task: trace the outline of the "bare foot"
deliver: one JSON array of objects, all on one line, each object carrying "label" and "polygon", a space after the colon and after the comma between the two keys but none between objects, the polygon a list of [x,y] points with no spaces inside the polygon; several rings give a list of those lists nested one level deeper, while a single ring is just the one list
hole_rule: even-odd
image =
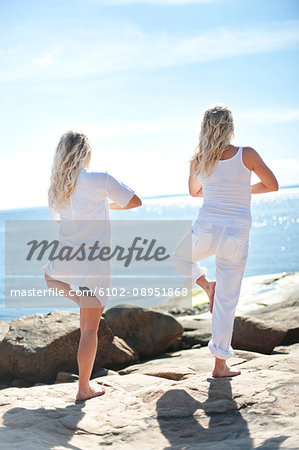
[{"label": "bare foot", "polygon": [[80,387],[76,397],[76,401],[82,401],[95,397],[103,395],[105,392],[105,388],[103,387],[94,387],[90,385],[89,384],[89,388],[86,390],[80,389]]},{"label": "bare foot", "polygon": [[197,279],[196,283],[207,293],[209,300],[209,309],[211,313],[213,308],[214,298],[215,291],[216,281],[208,281],[205,276],[206,275],[203,275]]},{"label": "bare foot", "polygon": [[217,368],[215,367],[212,373],[212,376],[216,378],[221,377],[231,377],[236,376],[241,374],[241,371],[236,369],[231,368],[225,364],[226,365],[222,368]]},{"label": "bare foot", "polygon": [[209,298],[209,310],[211,314],[213,309],[214,297],[215,291],[216,281],[210,281],[207,293]]}]

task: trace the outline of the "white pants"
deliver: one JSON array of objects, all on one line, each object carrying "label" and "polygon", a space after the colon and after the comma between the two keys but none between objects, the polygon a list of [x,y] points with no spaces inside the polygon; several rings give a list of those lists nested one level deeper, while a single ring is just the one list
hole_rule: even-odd
[{"label": "white pants", "polygon": [[242,280],[247,260],[249,245],[249,238],[251,223],[246,221],[226,221],[201,217],[194,225],[191,231],[184,236],[178,244],[173,254],[173,260],[175,267],[185,276],[185,287],[192,287],[198,278],[207,273],[207,268],[200,266],[199,261],[215,254],[216,272],[216,284],[212,316],[212,337],[208,345],[212,354],[221,359],[227,359],[233,355],[231,344],[235,312],[239,297]]}]

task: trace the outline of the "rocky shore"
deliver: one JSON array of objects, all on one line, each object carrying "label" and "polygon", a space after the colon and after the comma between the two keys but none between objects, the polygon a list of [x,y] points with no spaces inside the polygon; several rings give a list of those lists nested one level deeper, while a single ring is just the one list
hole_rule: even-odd
[{"label": "rocky shore", "polygon": [[299,327],[298,323],[299,301],[299,274],[275,274],[244,280],[234,327],[233,342],[235,354],[230,363],[241,368],[242,375],[232,379],[214,379],[210,377],[213,360],[207,348],[211,327],[211,315],[204,311],[202,294],[197,291],[201,313],[185,310],[178,300],[178,311],[171,308],[140,308],[130,305],[120,305],[106,310],[99,326],[99,345],[93,373],[93,382],[106,386],[106,395],[78,404],[74,403],[78,377],[77,372],[76,354],[79,337],[79,313],[54,311],[46,316],[36,314],[15,320],[10,323],[0,321],[0,392],[1,448],[14,449],[21,442],[24,449],[75,448],[100,448],[110,446],[114,449],[123,448],[149,449],[172,448],[177,449],[286,448],[298,448],[298,385]]}]

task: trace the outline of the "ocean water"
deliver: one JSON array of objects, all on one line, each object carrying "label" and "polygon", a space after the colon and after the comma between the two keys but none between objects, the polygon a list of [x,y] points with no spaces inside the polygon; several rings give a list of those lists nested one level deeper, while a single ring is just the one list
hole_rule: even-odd
[{"label": "ocean water", "polygon": [[[288,273],[299,271],[299,186],[288,188],[282,188],[277,192],[256,195],[252,196],[251,212],[253,221],[250,235],[249,254],[244,276],[251,276],[284,272]],[[176,196],[155,197],[143,199],[143,207],[134,210],[122,211],[111,211],[111,220],[195,220],[203,200],[185,195],[174,195]],[[5,220],[41,220],[50,219],[48,207],[31,208],[0,211],[0,251],[1,255],[0,266],[0,320],[12,320],[19,317],[39,312],[44,314],[49,312],[49,308],[6,308],[4,294],[5,263],[4,259],[5,225]],[[212,256],[201,263],[208,268],[208,278],[214,278],[214,257]],[[106,309],[118,303],[124,303],[119,299],[115,298],[108,301]],[[77,307],[73,308],[70,299],[70,308],[61,308],[65,310],[78,311]],[[143,306],[149,306],[147,298],[143,300]],[[139,300],[137,304],[142,304]]]}]

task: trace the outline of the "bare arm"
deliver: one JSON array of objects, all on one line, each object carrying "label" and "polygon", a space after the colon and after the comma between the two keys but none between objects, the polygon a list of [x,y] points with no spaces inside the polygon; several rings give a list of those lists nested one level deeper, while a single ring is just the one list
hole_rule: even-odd
[{"label": "bare arm", "polygon": [[261,181],[251,186],[252,194],[264,193],[268,192],[277,191],[279,188],[278,182],[275,176],[268,166],[265,163],[259,154],[253,148],[249,147],[245,147],[244,158],[244,163],[249,169],[254,171]]},{"label": "bare arm", "polygon": [[197,176],[194,172],[192,165],[193,164],[190,164],[190,168],[189,183],[188,181],[189,187],[189,192],[192,197],[203,197],[202,185],[200,183]]},{"label": "bare arm", "polygon": [[122,210],[131,209],[142,206],[142,202],[140,198],[135,194],[134,195],[126,206],[122,207],[116,203],[115,202],[111,202],[109,205],[109,208],[113,210]]}]

